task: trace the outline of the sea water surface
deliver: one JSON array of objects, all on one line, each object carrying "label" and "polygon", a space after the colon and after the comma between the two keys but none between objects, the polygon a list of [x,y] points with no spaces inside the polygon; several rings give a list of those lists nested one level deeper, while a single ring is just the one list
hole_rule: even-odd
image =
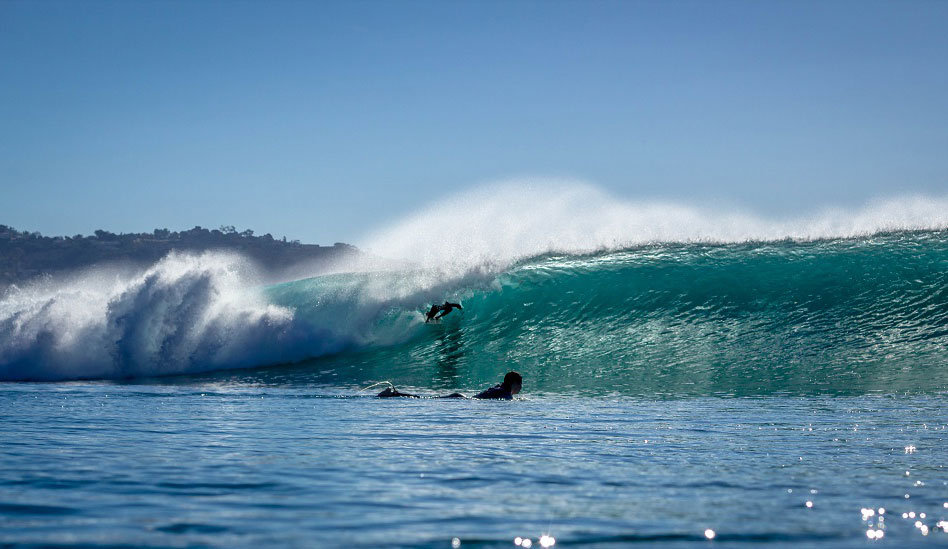
[{"label": "sea water surface", "polygon": [[152,384],[79,383],[5,386],[0,396],[4,427],[0,435],[0,542],[24,545],[116,546],[335,546],[390,547],[513,546],[517,537],[559,546],[694,545],[746,546],[750,545],[903,546],[948,540],[941,527],[948,518],[948,474],[944,450],[948,417],[944,395],[795,396],[650,398],[531,395],[513,402],[391,399],[337,395],[331,391],[236,379]]},{"label": "sea water surface", "polygon": [[[462,242],[430,240],[420,249],[404,237],[430,226],[425,215],[373,240],[383,249],[415,261],[275,283],[259,278],[238,255],[176,253],[136,273],[103,268],[5,290],[0,306],[0,544],[23,546],[431,547],[470,546],[737,546],[898,547],[948,543],[948,214],[933,201],[904,204],[790,227],[722,217],[695,233],[702,217],[672,209],[620,209],[594,203],[598,228],[572,226],[574,197],[545,204],[526,230],[502,216],[513,202],[502,194],[500,203],[481,203]],[[483,390],[513,368],[524,375],[524,392],[512,401],[373,398],[388,383],[425,396]],[[447,299],[465,306],[436,324],[424,324],[425,308]]]}]

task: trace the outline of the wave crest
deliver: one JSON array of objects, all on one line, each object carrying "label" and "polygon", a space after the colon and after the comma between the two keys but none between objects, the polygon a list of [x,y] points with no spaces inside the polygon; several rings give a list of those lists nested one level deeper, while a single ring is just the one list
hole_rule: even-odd
[{"label": "wave crest", "polygon": [[769,219],[741,210],[719,210],[660,201],[623,201],[591,185],[582,182],[518,181],[502,182],[457,195],[427,207],[415,215],[366,237],[360,246],[371,253],[456,275],[473,267],[486,265],[501,269],[518,260],[550,253],[576,254],[620,250],[645,244],[666,243],[734,243],[751,241],[812,240],[864,236],[882,232],[913,230],[939,230],[948,227],[948,197],[911,196],[874,201],[860,208],[825,208],[813,214],[783,219]]}]

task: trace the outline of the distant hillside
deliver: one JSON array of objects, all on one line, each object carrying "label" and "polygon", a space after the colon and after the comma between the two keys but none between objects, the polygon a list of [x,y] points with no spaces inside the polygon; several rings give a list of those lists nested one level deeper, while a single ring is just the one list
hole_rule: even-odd
[{"label": "distant hillside", "polygon": [[232,225],[211,230],[198,226],[187,231],[173,232],[166,229],[157,229],[151,233],[116,234],[100,230],[89,236],[77,235],[70,237],[45,237],[37,232],[18,231],[5,225],[0,225],[0,286],[22,281],[44,274],[53,274],[93,265],[102,262],[124,261],[145,264],[153,263],[173,250],[186,251],[227,250],[236,251],[252,259],[273,273],[300,263],[327,262],[360,253],[354,246],[342,243],[326,246],[302,244],[297,240],[275,239],[269,234],[256,237],[251,229],[238,233]]}]

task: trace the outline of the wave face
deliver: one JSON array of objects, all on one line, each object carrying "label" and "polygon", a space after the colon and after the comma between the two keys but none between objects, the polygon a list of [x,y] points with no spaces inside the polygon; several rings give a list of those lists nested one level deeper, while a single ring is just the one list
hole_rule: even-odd
[{"label": "wave face", "polygon": [[[222,256],[172,256],[140,275],[82,278],[64,289],[19,291],[3,301],[0,366],[3,379],[117,378],[188,373],[279,364],[327,355],[323,360],[291,369],[299,377],[348,387],[383,379],[415,387],[473,388],[497,380],[508,368],[523,371],[533,392],[756,394],[776,392],[941,391],[948,380],[948,233],[931,231],[824,241],[741,244],[664,244],[590,255],[550,255],[521,262],[498,274],[479,272],[454,285],[432,286],[423,272],[388,272],[333,275],[286,283],[253,293],[239,288],[237,258]],[[464,309],[431,326],[423,324],[424,305],[446,297],[463,300]]]},{"label": "wave face", "polygon": [[495,278],[490,284],[461,291],[465,311],[446,317],[440,326],[419,326],[423,330],[402,345],[334,358],[326,382],[387,380],[415,387],[470,388],[497,381],[508,368],[523,371],[530,391],[635,394],[726,394],[915,392],[944,391],[948,383],[948,233],[916,232],[824,241],[713,245],[690,244],[658,245],[585,256],[557,255],[524,261]]},{"label": "wave face", "polygon": [[[641,235],[617,213],[605,215],[599,230],[580,230],[569,239],[550,228],[571,223],[556,217],[563,204],[577,200],[552,193],[550,202],[537,201],[540,214],[525,220],[508,190],[456,213],[469,232],[431,237],[427,212],[369,240],[392,259],[387,268],[329,275],[266,286],[242,257],[227,254],[171,255],[142,272],[92,270],[61,280],[8,289],[0,300],[0,380],[124,379],[296,364],[292,367],[225,375],[270,380],[287,379],[348,389],[385,379],[405,387],[474,390],[495,382],[510,368],[523,372],[530,392],[611,394],[715,394],[930,392],[948,389],[948,238],[938,201],[908,200],[835,217],[832,230],[814,221],[785,221],[782,231],[757,233],[763,222],[702,214],[676,206],[664,214],[693,219],[689,231],[655,223]],[[465,305],[438,324],[424,324],[424,309],[447,298]],[[613,206],[626,214],[659,206]],[[607,213],[595,192],[586,202]],[[416,232],[430,245],[426,248],[405,235]],[[453,212],[444,204],[431,216]]]}]

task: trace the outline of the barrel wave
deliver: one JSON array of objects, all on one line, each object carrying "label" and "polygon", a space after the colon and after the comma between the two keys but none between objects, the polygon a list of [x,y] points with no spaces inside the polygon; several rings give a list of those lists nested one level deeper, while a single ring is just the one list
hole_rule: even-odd
[{"label": "barrel wave", "polygon": [[[298,363],[287,369],[300,379],[347,387],[385,379],[416,387],[477,387],[509,369],[521,369],[537,392],[751,394],[778,392],[920,392],[945,390],[948,364],[948,232],[919,231],[823,241],[728,244],[661,244],[587,255],[548,255],[524,260],[499,273],[478,269],[459,279],[433,285],[424,270],[337,274],[269,286],[255,292],[228,288],[236,257],[175,256],[132,278],[78,280],[55,291],[23,290],[5,297],[1,371],[4,379],[128,378]],[[437,324],[423,324],[424,306],[442,298],[461,299],[465,307]]]},{"label": "barrel wave", "polygon": [[[806,219],[768,222],[748,216],[709,214],[681,207],[622,204],[587,188],[566,187],[558,193],[524,194],[519,186],[442,204],[368,238],[370,255],[389,259],[323,276],[269,284],[240,256],[226,253],[172,254],[144,270],[101,268],[6,290],[0,298],[0,381],[119,379],[198,374],[267,383],[298,382],[346,392],[383,380],[420,390],[477,390],[514,368],[526,375],[525,393],[754,395],[765,394],[939,392],[948,386],[948,201],[921,199],[895,201],[847,214],[834,211]],[[465,310],[449,314],[440,324],[424,324],[426,307],[444,300],[461,301]],[[436,221],[446,216],[457,218],[462,231],[440,232]]]},{"label": "barrel wave", "polygon": [[583,256],[553,255],[526,260],[482,284],[461,288],[451,295],[463,299],[464,314],[453,313],[437,326],[421,325],[420,309],[393,307],[379,329],[409,334],[407,342],[326,360],[318,378],[327,383],[390,380],[416,387],[471,388],[496,379],[509,368],[523,371],[533,392],[607,394],[725,394],[822,393],[845,394],[943,391],[948,383],[948,234],[933,231],[873,235],[869,238],[716,245],[666,244]]}]

